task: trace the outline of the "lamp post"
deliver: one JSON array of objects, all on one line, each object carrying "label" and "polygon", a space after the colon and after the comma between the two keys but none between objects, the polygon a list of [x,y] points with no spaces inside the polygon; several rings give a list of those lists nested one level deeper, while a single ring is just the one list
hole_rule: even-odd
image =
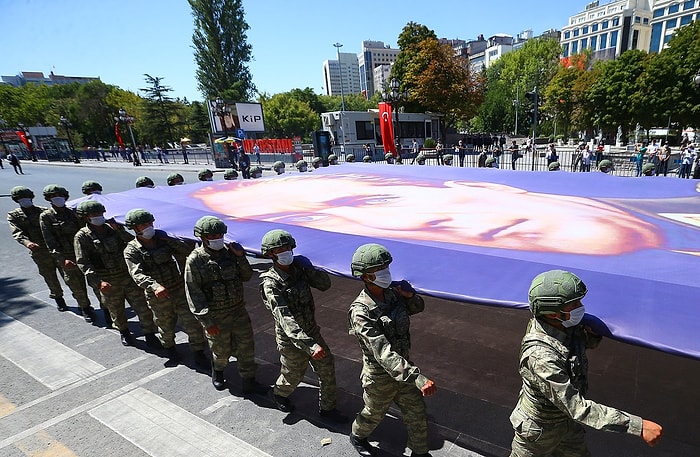
[{"label": "lamp post", "polygon": [[[399,121],[398,109],[397,105],[401,102],[409,100],[408,90],[400,91],[400,81],[394,77],[392,77],[389,82],[388,89],[383,91],[382,96],[383,101],[389,103],[394,113],[395,117],[396,130],[395,135],[396,136],[395,140],[400,146],[401,138],[401,131]],[[398,150],[397,154],[401,152]]]},{"label": "lamp post", "polygon": [[129,115],[124,108],[119,110],[119,116],[113,118],[117,121],[125,123],[127,126],[132,140],[133,150],[133,162],[135,166],[141,165],[139,158],[133,131],[131,126],[134,121],[134,117]]},{"label": "lamp post", "polygon": [[343,45],[337,42],[332,45],[336,48],[337,54],[338,65],[340,81],[341,102],[340,125],[341,132],[342,138],[342,145],[344,146],[345,142],[345,138],[343,124],[343,114],[345,110],[344,94],[343,81],[342,70],[342,66],[340,58],[340,49]]},{"label": "lamp post", "polygon": [[72,124],[66,117],[62,115],[59,121],[65,130],[68,137],[69,146],[72,154],[74,163],[80,163],[79,157],[77,155],[72,141],[71,132]]}]

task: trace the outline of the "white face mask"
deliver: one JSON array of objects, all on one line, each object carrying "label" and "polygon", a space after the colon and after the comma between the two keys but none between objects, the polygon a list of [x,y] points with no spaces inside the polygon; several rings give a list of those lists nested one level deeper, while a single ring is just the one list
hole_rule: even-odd
[{"label": "white face mask", "polygon": [[224,238],[223,237],[221,238],[208,240],[208,247],[213,250],[217,251],[222,250],[225,246]]},{"label": "white face mask", "polygon": [[581,306],[576,308],[569,312],[570,316],[568,320],[563,320],[562,325],[567,328],[573,327],[579,324],[582,320],[584,316],[585,312],[585,306]]},{"label": "white face mask", "polygon": [[392,281],[391,273],[388,267],[387,269],[380,270],[374,273],[375,278],[372,282],[376,285],[382,288],[388,288]]},{"label": "white face mask", "polygon": [[149,240],[153,238],[155,234],[155,228],[152,226],[148,226],[141,232],[140,236],[144,238]]},{"label": "white face mask", "polygon": [[51,198],[51,204],[57,207],[64,207],[65,205],[66,200],[65,197],[59,196],[58,196]]},{"label": "white face mask", "polygon": [[293,262],[293,254],[291,250],[290,251],[286,251],[276,254],[276,258],[277,263],[283,266],[287,266],[292,264]]},{"label": "white face mask", "polygon": [[101,216],[93,217],[89,219],[91,225],[100,226],[104,225],[106,220],[104,216],[103,215]]},{"label": "white face mask", "polygon": [[33,206],[33,200],[30,198],[21,198],[17,200],[19,204],[22,208],[29,208]]}]

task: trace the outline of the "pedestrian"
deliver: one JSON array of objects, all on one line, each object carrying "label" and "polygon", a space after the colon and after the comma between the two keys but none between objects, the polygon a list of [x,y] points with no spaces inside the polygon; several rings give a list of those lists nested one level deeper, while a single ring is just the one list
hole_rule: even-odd
[{"label": "pedestrian", "polygon": [[183,158],[183,163],[185,164],[189,164],[188,157],[187,149],[187,145],[185,143],[181,143],[181,150]]},{"label": "pedestrian", "polygon": [[212,216],[204,216],[197,221],[194,227],[194,235],[201,240],[202,245],[194,249],[187,259],[185,269],[185,280],[186,294],[190,309],[204,329],[212,355],[212,383],[217,391],[226,388],[227,380],[223,371],[228,364],[230,355],[236,357],[244,394],[266,392],[266,389],[255,380],[256,369],[253,331],[250,318],[245,306],[243,290],[243,282],[250,280],[252,276],[252,269],[240,244],[236,243],[225,244],[224,236],[228,230],[226,224],[219,218]]},{"label": "pedestrian", "polygon": [[255,155],[256,159],[258,165],[261,165],[260,152],[260,148],[257,142],[255,142],[253,150]]},{"label": "pedestrian", "polygon": [[691,175],[691,171],[695,160],[695,154],[694,149],[691,144],[691,146],[686,147],[682,154],[681,159],[681,164],[679,172],[679,177],[689,179]]},{"label": "pedestrian", "polygon": [[155,333],[156,329],[152,312],[148,307],[143,292],[134,282],[129,274],[123,254],[126,245],[133,237],[112,219],[106,221],[104,214],[106,210],[103,204],[95,200],[84,200],[76,207],[76,213],[86,224],[75,235],[74,244],[76,263],[85,276],[88,283],[94,288],[99,288],[102,302],[108,309],[111,316],[113,325],[121,333],[121,343],[126,346],[134,345],[134,339],[129,329],[125,309],[125,299],[137,314],[148,346],[154,349],[163,349]]},{"label": "pedestrian", "polygon": [[12,166],[16,174],[24,174],[22,170],[21,164],[19,159],[15,153],[14,152],[10,152],[7,156],[8,163]]},{"label": "pedestrian", "polygon": [[548,146],[546,158],[548,167],[551,163],[560,161],[557,153],[556,148],[554,143],[550,143]]},{"label": "pedestrian", "polygon": [[[637,144],[635,147],[636,150],[634,159],[636,166],[636,177],[642,176],[643,172],[643,168],[644,156],[647,150],[646,146],[640,148]],[[652,163],[652,168],[655,168],[653,164]]]},{"label": "pedestrian", "polygon": [[288,231],[277,229],[267,232],[262,238],[261,251],[264,256],[273,260],[273,264],[267,272],[261,274],[260,290],[263,302],[273,316],[275,323],[275,333],[277,348],[280,353],[281,372],[272,388],[272,397],[278,409],[284,412],[294,411],[294,406],[288,398],[302,380],[309,364],[319,378],[319,415],[338,423],[346,423],[348,418],[336,409],[336,383],[334,359],[329,347],[323,338],[315,318],[315,305],[311,287],[324,292],[330,288],[331,282],[329,275],[324,271],[315,267],[307,257],[292,254],[297,242]]},{"label": "pedestrian", "polygon": [[464,162],[466,150],[466,147],[463,139],[460,139],[456,147],[458,152],[459,161],[460,165],[458,166],[462,167],[464,166]]},{"label": "pedestrian", "polygon": [[241,171],[243,179],[250,179],[250,169],[251,165],[250,158],[242,148],[240,151],[240,155],[238,159],[238,163],[239,171]]},{"label": "pedestrian", "polygon": [[362,380],[364,406],[352,425],[350,440],[360,455],[372,455],[375,449],[369,443],[367,439],[383,418],[392,402],[398,405],[408,430],[408,446],[412,451],[412,457],[429,456],[426,408],[423,397],[433,395],[437,389],[434,382],[421,373],[419,368],[410,361],[410,316],[423,311],[425,306],[424,301],[406,280],[393,282],[389,268],[393,259],[388,250],[381,245],[372,243],[360,246],[352,256],[351,269],[353,276],[361,278],[365,287],[349,308],[349,331],[357,337],[363,356]]},{"label": "pedestrian", "polygon": [[521,156],[516,140],[512,140],[511,146],[509,146],[508,150],[511,154],[511,162],[512,170],[516,170],[516,163],[517,161]]},{"label": "pedestrian", "polygon": [[668,143],[662,147],[659,158],[659,162],[656,171],[656,176],[662,173],[667,177],[668,167],[672,151]]},{"label": "pedestrian", "polygon": [[444,165],[444,159],[443,161],[444,153],[444,146],[441,140],[439,138],[435,149],[438,165]]},{"label": "pedestrian", "polygon": [[486,151],[482,150],[479,154],[477,160],[477,164],[479,168],[486,167],[487,154]]},{"label": "pedestrian", "polygon": [[202,327],[191,312],[186,298],[184,280],[182,271],[178,266],[178,258],[184,268],[184,261],[194,247],[194,243],[171,237],[163,231],[154,228],[155,218],[152,213],[142,209],[134,209],[127,213],[125,219],[126,227],[134,231],[137,237],[127,244],[123,255],[130,274],[134,281],[144,292],[147,303],[153,313],[155,325],[157,326],[159,339],[169,358],[169,362],[174,365],[180,360],[175,341],[176,327],[179,318],[184,331],[188,336],[188,342],[196,364],[205,369],[209,364],[204,352],[205,342]]},{"label": "pedestrian", "polygon": [[580,172],[590,172],[591,168],[592,153],[591,153],[589,145],[586,143],[581,152],[581,157]]},{"label": "pedestrian", "polygon": [[588,291],[581,278],[570,272],[561,270],[551,270],[534,277],[530,287],[528,297],[532,316],[521,344],[519,370],[523,380],[518,402],[510,417],[515,432],[510,457],[525,457],[551,455],[590,456],[584,440],[585,430],[581,425],[587,425],[596,429],[638,435],[651,446],[657,445],[662,435],[662,427],[653,422],[617,409],[599,404],[585,398],[588,385],[588,362],[585,349],[596,347],[603,338],[581,323],[586,311],[581,301]]},{"label": "pedestrian", "polygon": [[[71,291],[85,319],[94,321],[94,312],[87,294],[86,280],[77,265],[73,245],[74,236],[83,225],[72,209],[66,206],[69,194],[66,188],[53,184],[44,187],[43,192],[44,199],[51,203],[50,207],[41,212],[39,216],[40,229],[48,250],[62,274],[64,281]],[[58,311],[66,311],[67,307],[64,300],[56,300]]]},{"label": "pedestrian", "polygon": [[411,163],[412,165],[415,161],[415,157],[416,158],[420,151],[420,149],[416,139],[413,139],[412,142],[411,147],[411,151],[413,155],[413,157]]}]

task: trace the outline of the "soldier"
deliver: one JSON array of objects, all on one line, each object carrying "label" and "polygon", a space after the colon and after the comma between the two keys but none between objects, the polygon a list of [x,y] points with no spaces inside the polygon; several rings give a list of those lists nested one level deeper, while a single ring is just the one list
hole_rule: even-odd
[{"label": "soldier", "polygon": [[338,165],[338,159],[336,155],[334,154],[330,154],[328,157],[329,165]]},{"label": "soldier", "polygon": [[229,170],[226,170],[223,177],[224,177],[224,180],[237,180],[238,176],[238,174],[236,170],[232,169],[227,169]]},{"label": "soldier", "polygon": [[121,343],[126,346],[133,345],[134,341],[128,326],[125,310],[125,298],[137,314],[148,346],[152,348],[163,348],[156,336],[152,312],[148,307],[143,293],[130,277],[123,254],[126,245],[133,237],[111,219],[108,224],[104,216],[105,208],[101,203],[94,200],[85,200],[80,203],[76,210],[78,216],[88,223],[77,232],[74,238],[74,246],[77,265],[83,273],[88,283],[94,288],[99,288],[102,302],[109,310],[113,324],[121,333]]},{"label": "soldier", "polygon": [[280,161],[275,161],[277,162],[274,162],[272,167],[274,172],[278,175],[286,173],[285,172],[285,166],[284,162]]},{"label": "soldier", "polygon": [[[82,312],[83,316],[94,321],[94,312],[87,294],[87,289],[85,279],[77,265],[73,248],[73,240],[74,236],[83,224],[77,217],[71,208],[66,207],[65,204],[69,196],[68,190],[61,186],[52,184],[44,187],[43,192],[45,200],[51,202],[51,207],[42,211],[39,218],[41,233],[48,249],[62,273],[64,281],[68,285]],[[66,311],[65,301],[61,300],[58,307],[60,311]]]},{"label": "soldier", "polygon": [[498,168],[498,165],[496,161],[496,158],[492,157],[490,157],[485,160],[485,167],[488,168]]},{"label": "soldier", "polygon": [[[56,302],[58,311],[65,311],[67,306],[63,296],[63,290],[58,279],[57,271],[59,267],[57,261],[50,253],[47,247],[41,231],[40,214],[48,208],[33,205],[34,192],[25,186],[16,186],[11,189],[11,198],[21,206],[7,214],[7,219],[13,238],[29,250],[32,259],[37,266],[40,274],[44,279],[50,291],[49,297]],[[83,310],[83,315],[86,322],[92,323],[95,317],[93,308],[89,304]]]},{"label": "soldier", "polygon": [[365,155],[362,160],[363,160],[364,163],[368,163],[372,162],[372,157],[369,155]]},{"label": "soldier", "polygon": [[648,163],[643,166],[641,170],[641,174],[644,176],[654,176],[654,171],[656,167],[656,165],[652,163]]},{"label": "soldier", "polygon": [[451,166],[452,164],[453,159],[453,155],[449,154],[445,154],[447,155],[444,155],[443,160],[444,165]]},{"label": "soldier", "polygon": [[103,190],[102,186],[96,181],[88,180],[82,184],[81,190],[84,195],[90,195],[95,194],[100,195]]},{"label": "soldier", "polygon": [[184,183],[184,178],[178,173],[172,173],[167,176],[166,181],[168,186],[172,186],[185,184]]},{"label": "soldier", "polygon": [[198,177],[199,181],[213,181],[213,174],[211,170],[207,169],[200,169],[198,173]]},{"label": "soldier", "polygon": [[426,407],[422,397],[434,394],[437,389],[433,381],[424,376],[409,360],[410,336],[410,315],[424,311],[424,301],[407,281],[392,282],[389,266],[393,259],[388,250],[381,245],[372,243],[359,246],[352,258],[351,269],[353,276],[362,278],[365,287],[351,305],[349,311],[349,332],[357,337],[363,354],[363,369],[360,377],[363,387],[364,407],[353,423],[350,441],[361,456],[372,455],[374,449],[366,439],[383,419],[392,401],[399,406],[408,430],[408,446],[412,451],[412,457],[429,456]]},{"label": "soldier", "polygon": [[609,173],[613,171],[613,163],[609,159],[605,159],[600,161],[599,166],[599,170],[604,173]]},{"label": "soldier", "polygon": [[523,379],[518,402],[510,417],[515,433],[512,443],[511,457],[525,457],[549,455],[562,455],[590,456],[584,441],[585,431],[581,424],[604,430],[639,435],[651,446],[658,444],[662,434],[662,427],[655,423],[617,409],[605,406],[586,399],[588,362],[585,349],[597,347],[602,338],[580,323],[586,311],[581,301],[588,291],[581,279],[571,272],[559,270],[551,270],[534,277],[529,290],[529,304],[533,317],[530,321],[521,345],[519,371]]},{"label": "soldier", "polygon": [[263,393],[268,390],[255,381],[256,365],[254,358],[254,337],[250,318],[245,306],[243,291],[243,282],[252,278],[252,269],[241,246],[237,243],[225,244],[224,236],[227,232],[227,225],[220,219],[213,216],[204,216],[197,221],[194,227],[194,235],[201,240],[202,246],[195,248],[187,258],[185,270],[185,280],[187,299],[191,310],[205,330],[212,355],[212,383],[218,391],[227,388],[224,373],[230,356],[234,355],[238,362],[238,370],[241,377],[243,393]]},{"label": "soldier", "polygon": [[394,164],[394,157],[392,153],[388,152],[387,152],[384,157],[387,164]]},{"label": "soldier", "polygon": [[336,381],[333,355],[321,334],[320,329],[315,320],[315,306],[311,287],[324,291],[330,289],[331,281],[328,273],[314,267],[308,258],[301,256],[293,256],[292,250],[297,246],[295,240],[289,232],[277,229],[267,232],[262,239],[261,249],[262,255],[273,260],[273,266],[266,272],[260,275],[261,281],[260,290],[263,301],[274,317],[277,347],[280,353],[281,372],[273,387],[272,395],[278,409],[284,412],[291,412],[295,408],[288,398],[302,380],[309,364],[319,378],[319,415],[344,424],[348,418],[336,410]]},{"label": "soldier", "polygon": [[303,172],[302,173],[307,171],[308,165],[306,161],[302,159],[297,162],[296,165],[295,165],[299,172]]},{"label": "soldier", "polygon": [[189,309],[185,293],[182,270],[178,268],[177,258],[185,259],[194,248],[194,244],[170,237],[163,231],[154,229],[154,216],[148,211],[141,209],[135,209],[128,212],[125,219],[125,225],[136,233],[136,238],[130,241],[124,250],[124,258],[130,274],[135,283],[145,291],[146,300],[153,313],[155,325],[158,326],[160,342],[165,349],[171,362],[176,363],[180,360],[175,343],[176,324],[179,317],[188,340],[196,364],[204,368],[209,364],[204,354],[205,342],[201,326]]},{"label": "soldier", "polygon": [[152,179],[146,176],[142,176],[136,179],[135,186],[137,188],[143,188],[141,187],[150,188],[154,188],[155,184]]},{"label": "soldier", "polygon": [[355,162],[355,155],[351,153],[345,156],[345,162],[347,163],[351,163]]},{"label": "soldier", "polygon": [[312,166],[314,169],[318,169],[322,164],[322,159],[319,157],[314,157],[314,159],[312,161]]},{"label": "soldier", "polygon": [[255,179],[261,178],[262,176],[262,167],[255,165],[249,169],[249,177]]}]

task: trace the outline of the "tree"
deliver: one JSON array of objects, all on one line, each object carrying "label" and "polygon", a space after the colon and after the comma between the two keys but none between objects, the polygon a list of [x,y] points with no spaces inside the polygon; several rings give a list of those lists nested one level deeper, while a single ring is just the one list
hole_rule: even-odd
[{"label": "tree", "polygon": [[241,0],[188,0],[194,17],[193,45],[197,70],[198,87],[206,99],[213,99],[220,96],[227,100],[240,101],[249,101],[256,90],[247,64],[252,58],[252,47],[247,42],[246,31],[250,28],[244,18],[244,11]]},{"label": "tree", "polygon": [[143,111],[144,115],[141,121],[141,129],[143,138],[155,144],[165,144],[176,140],[173,135],[172,123],[177,122],[176,115],[177,107],[173,99],[168,94],[172,91],[171,87],[162,84],[163,77],[155,77],[148,74],[144,74],[148,87],[139,89],[145,96],[143,100]]},{"label": "tree", "polygon": [[210,130],[210,123],[206,107],[203,103],[197,101],[193,101],[188,108],[187,127],[186,133],[192,141],[194,143],[203,143],[208,142],[208,134]]},{"label": "tree", "polygon": [[263,105],[267,135],[273,138],[289,138],[295,136],[299,136],[304,137],[307,141],[310,140],[310,133],[320,127],[320,117],[307,103],[296,98],[290,92],[277,94],[271,97],[261,96],[260,101]]}]

